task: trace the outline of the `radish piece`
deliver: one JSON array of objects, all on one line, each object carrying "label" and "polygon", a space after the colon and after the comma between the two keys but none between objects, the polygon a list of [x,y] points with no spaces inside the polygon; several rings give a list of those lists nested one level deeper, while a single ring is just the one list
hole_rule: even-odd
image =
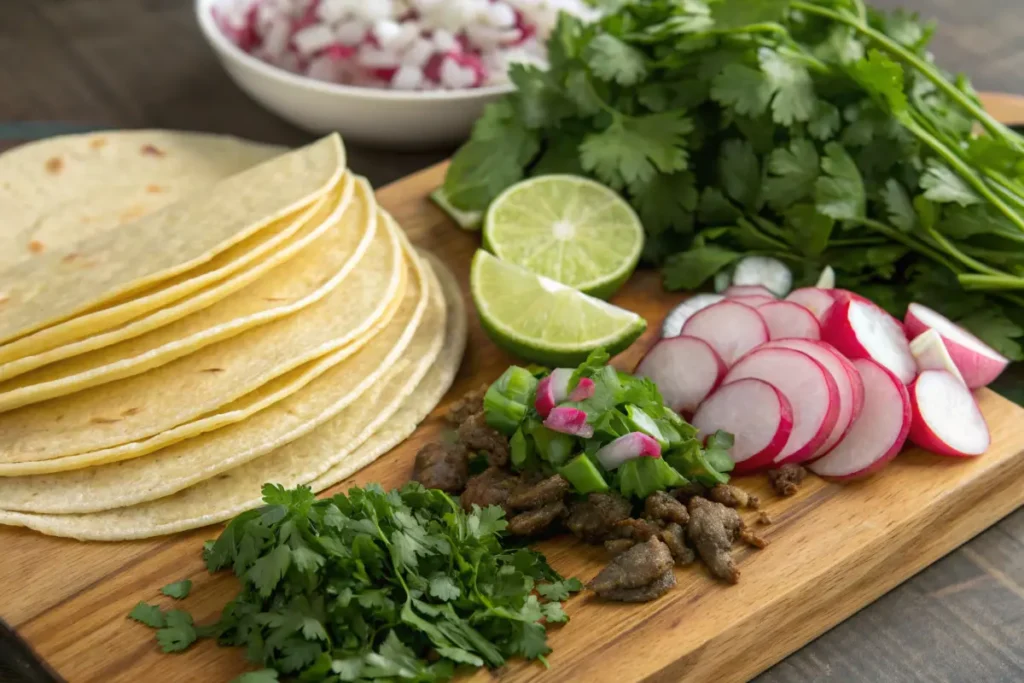
[{"label": "radish piece", "polygon": [[825,316],[835,303],[835,298],[828,292],[822,289],[816,288],[803,288],[793,291],[784,301],[790,301],[805,307],[815,315],[819,322],[823,321]]},{"label": "radish piece", "polygon": [[926,370],[920,374],[909,390],[911,407],[913,414],[909,437],[914,444],[936,454],[954,457],[971,457],[983,454],[990,446],[990,435],[986,422],[969,389],[951,373],[943,370]]},{"label": "radish piece", "polygon": [[890,370],[907,385],[916,377],[916,366],[901,324],[882,309],[871,303],[841,294],[822,324],[822,338],[850,359],[871,358]]},{"label": "radish piece", "polygon": [[728,301],[733,301],[747,305],[754,308],[758,308],[766,304],[778,301],[776,298],[763,295],[745,295],[743,296],[728,297]]},{"label": "radish piece", "polygon": [[573,402],[578,402],[586,400],[594,396],[596,389],[596,385],[592,379],[584,377],[579,379],[577,386],[573,389],[568,399]]},{"label": "radish piece", "polygon": [[682,328],[683,335],[704,340],[717,352],[726,365],[730,365],[751,350],[769,339],[768,328],[762,316],[752,307],[729,300],[725,300],[702,310],[692,316]]},{"label": "radish piece", "polygon": [[973,335],[935,311],[920,304],[912,303],[908,308],[904,321],[908,336],[915,337],[929,328],[934,329],[941,335],[949,354],[969,388],[974,389],[986,386],[996,379],[1008,365],[1009,360]]},{"label": "radish piece", "polygon": [[851,299],[867,304],[876,305],[873,301],[855,292],[849,290],[838,288],[827,289],[826,291],[831,294],[836,301],[841,301]]},{"label": "radish piece", "polygon": [[792,275],[788,267],[778,259],[762,256],[749,256],[740,260],[733,272],[732,281],[735,286],[761,286],[767,289],[775,296],[785,296],[792,287]]},{"label": "radish piece", "polygon": [[819,289],[831,289],[835,287],[835,270],[830,266],[825,266],[820,275],[815,287]]},{"label": "radish piece", "polygon": [[727,371],[727,367],[719,355],[709,343],[701,339],[687,336],[680,336],[661,340],[654,345],[637,366],[634,374],[651,379],[658,387],[665,401],[674,411],[684,414],[692,414],[706,397],[716,388]]},{"label": "radish piece", "polygon": [[595,457],[604,469],[610,471],[614,470],[629,460],[640,457],[648,457],[661,458],[660,446],[657,441],[648,435],[640,432],[632,432],[614,440],[597,451]]},{"label": "radish piece", "polygon": [[761,379],[777,389],[786,397],[792,408],[793,428],[785,447],[773,460],[774,464],[802,462],[812,457],[832,433],[839,416],[839,396],[836,382],[822,364],[804,352],[783,348],[756,349],[737,363],[724,378],[723,385],[745,378]]},{"label": "radish piece", "polygon": [[829,372],[836,384],[839,401],[839,410],[835,427],[813,457],[825,454],[843,438],[861,412],[864,401],[864,391],[862,379],[854,366],[833,347],[823,342],[803,339],[785,339],[770,342],[761,348],[787,348],[805,353],[820,363]]},{"label": "radish piece", "polygon": [[586,423],[587,415],[583,410],[567,406],[559,406],[552,409],[547,417],[543,422],[544,426],[554,431],[584,438],[591,438],[595,432],[593,426]]},{"label": "radish piece", "polygon": [[838,479],[849,479],[866,476],[877,471],[898,454],[907,438],[911,423],[911,406],[907,388],[897,376],[881,365],[869,359],[859,359],[852,362],[860,374],[865,388],[865,401],[863,410],[845,437],[826,455],[810,464],[809,469],[820,476]]},{"label": "radish piece", "polygon": [[794,338],[817,340],[821,338],[821,327],[818,320],[812,312],[803,306],[789,301],[775,301],[758,307],[758,312],[765,318],[771,340]]},{"label": "radish piece", "polygon": [[728,289],[732,282],[732,275],[731,270],[722,270],[717,273],[714,278],[714,291],[719,294],[723,293],[727,289]]},{"label": "radish piece", "polygon": [[700,293],[692,296],[671,310],[665,318],[661,330],[662,337],[674,337],[680,335],[683,326],[693,314],[723,300],[724,296],[717,294]]},{"label": "radish piece", "polygon": [[730,298],[749,296],[766,296],[772,299],[777,299],[776,295],[766,287],[761,285],[732,285],[724,291],[725,298]]},{"label": "radish piece", "polygon": [[565,368],[556,368],[547,376],[541,379],[538,383],[536,392],[535,407],[540,416],[546,418],[554,407],[568,399],[568,385],[574,370]]},{"label": "radish piece", "polygon": [[741,474],[769,466],[786,445],[793,429],[793,414],[790,402],[774,387],[761,379],[741,379],[721,387],[703,402],[694,415],[692,423],[704,435],[710,435],[720,429],[733,434],[735,440],[729,454],[735,463],[734,474]]},{"label": "radish piece", "polygon": [[916,361],[919,373],[928,370],[943,370],[950,373],[966,386],[966,382],[951,357],[940,334],[934,329],[928,329],[915,337],[910,343],[910,350]]}]

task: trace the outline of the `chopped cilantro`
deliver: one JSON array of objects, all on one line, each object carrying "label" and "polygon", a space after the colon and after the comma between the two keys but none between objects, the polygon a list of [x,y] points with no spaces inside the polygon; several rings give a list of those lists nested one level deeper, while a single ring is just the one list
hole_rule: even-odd
[{"label": "chopped cilantro", "polygon": [[167,596],[178,600],[186,598],[190,593],[192,586],[192,581],[188,579],[185,579],[180,581],[165,585],[161,590],[162,593]]}]

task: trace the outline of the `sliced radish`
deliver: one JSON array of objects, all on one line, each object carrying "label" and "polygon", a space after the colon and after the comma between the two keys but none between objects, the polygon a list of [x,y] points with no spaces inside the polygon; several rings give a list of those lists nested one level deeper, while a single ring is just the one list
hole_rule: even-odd
[{"label": "sliced radish", "polygon": [[567,406],[559,406],[552,409],[547,417],[543,422],[545,426],[553,431],[589,439],[594,433],[593,425],[587,424],[587,412],[576,408]]},{"label": "sliced radish", "polygon": [[928,370],[944,370],[955,376],[966,387],[966,382],[952,359],[940,334],[934,329],[929,329],[914,337],[910,343],[910,349],[918,368],[919,373]]},{"label": "sliced radish", "polygon": [[728,298],[751,296],[766,296],[772,299],[778,298],[773,292],[763,285],[743,285],[735,284],[724,290],[724,295]]},{"label": "sliced radish", "polygon": [[875,305],[873,301],[855,292],[849,290],[838,288],[827,289],[826,291],[831,294],[836,301],[851,299],[864,303]]},{"label": "sliced radish", "polygon": [[778,259],[761,256],[750,256],[741,259],[734,269],[732,280],[734,286],[762,286],[776,296],[785,296],[792,287],[792,275],[788,267]]},{"label": "sliced radish", "polygon": [[728,300],[747,305],[755,308],[759,308],[766,304],[778,301],[778,299],[764,295],[746,295],[742,296],[728,297]]},{"label": "sliced radish", "polygon": [[898,454],[907,438],[911,423],[911,406],[907,388],[897,376],[881,365],[869,359],[859,359],[852,362],[861,376],[865,389],[864,409],[844,438],[826,455],[809,464],[809,469],[820,476],[838,479],[850,479],[869,475],[877,471]]},{"label": "sliced radish", "polygon": [[831,289],[835,287],[835,270],[830,266],[825,266],[820,275],[815,287],[821,289]]},{"label": "sliced radish", "polygon": [[821,326],[813,313],[802,305],[788,301],[775,301],[758,307],[758,311],[765,320],[772,340],[794,338],[817,340],[821,338]]},{"label": "sliced radish", "polygon": [[907,385],[916,377],[916,365],[901,324],[886,312],[872,303],[841,294],[822,324],[822,338],[850,359],[869,358],[889,369]]},{"label": "sliced radish", "polygon": [[787,348],[805,353],[817,361],[829,372],[836,384],[839,402],[837,421],[831,433],[812,457],[825,454],[844,437],[863,408],[864,398],[863,382],[855,367],[832,346],[823,342],[803,339],[786,339],[770,342],[761,348]]},{"label": "sliced radish", "polygon": [[640,432],[632,432],[618,438],[601,448],[595,453],[595,457],[605,470],[611,471],[616,469],[628,460],[640,457],[661,457],[661,451],[660,446],[656,440],[648,435]]},{"label": "sliced radish", "polygon": [[725,297],[719,294],[700,293],[692,296],[671,310],[663,322],[661,331],[662,337],[672,337],[680,335],[683,326],[690,317],[699,311],[723,300]]},{"label": "sliced radish", "polygon": [[547,376],[541,379],[538,383],[536,392],[535,407],[540,416],[546,418],[553,408],[567,399],[569,393],[568,388],[569,382],[574,371],[567,368],[556,368]]},{"label": "sliced radish", "polygon": [[683,335],[699,338],[707,342],[728,366],[752,349],[769,340],[769,333],[765,321],[755,309],[743,304],[725,300],[702,310],[692,316],[682,328]]},{"label": "sliced radish", "polygon": [[983,454],[990,446],[990,435],[986,422],[969,389],[954,375],[944,370],[925,370],[910,387],[910,401],[913,413],[912,423],[910,427],[910,440],[918,446],[933,453],[954,457],[971,457]]},{"label": "sliced radish", "polygon": [[765,348],[753,351],[733,366],[723,381],[723,385],[745,378],[753,378],[765,381],[780,391],[790,403],[793,416],[793,428],[785,446],[772,462],[777,464],[802,462],[812,457],[829,437],[838,420],[840,399],[836,382],[822,364],[804,352],[783,348]]},{"label": "sliced radish", "polygon": [[637,366],[634,374],[651,379],[658,387],[665,401],[674,411],[687,415],[692,414],[706,397],[716,388],[727,371],[727,367],[719,355],[709,343],[701,339],[687,336],[680,336],[661,340],[654,345]]},{"label": "sliced radish", "polygon": [[935,311],[920,304],[912,303],[908,308],[904,321],[908,336],[915,337],[928,329],[935,329],[942,337],[949,354],[970,389],[974,389],[986,386],[996,379],[1008,365],[1009,360],[970,333]]},{"label": "sliced radish", "polygon": [[805,307],[815,315],[819,322],[823,321],[825,316],[835,303],[835,298],[827,291],[817,288],[802,288],[794,291],[787,296],[785,301],[790,301]]},{"label": "sliced radish", "polygon": [[569,400],[573,402],[580,402],[588,399],[594,396],[596,389],[596,383],[590,378],[583,377],[579,379],[577,385],[572,391],[569,396]]},{"label": "sliced radish", "polygon": [[721,387],[703,402],[693,417],[692,424],[705,436],[723,430],[733,434],[735,439],[730,455],[735,463],[734,473],[741,474],[769,466],[786,445],[793,429],[793,413],[790,403],[780,391],[763,380],[753,378],[741,379]]}]

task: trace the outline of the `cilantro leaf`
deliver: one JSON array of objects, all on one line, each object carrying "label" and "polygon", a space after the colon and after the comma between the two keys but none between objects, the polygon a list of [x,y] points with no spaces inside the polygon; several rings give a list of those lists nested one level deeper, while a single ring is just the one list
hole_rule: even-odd
[{"label": "cilantro leaf", "polygon": [[292,554],[288,546],[277,546],[268,554],[258,559],[248,571],[245,576],[257,589],[262,597],[266,597],[270,595],[284,576],[291,563]]},{"label": "cilantro leaf", "polygon": [[583,586],[581,582],[575,578],[571,578],[563,581],[539,584],[536,588],[539,595],[548,600],[561,601],[568,599],[572,593],[582,590]]},{"label": "cilantro leaf", "polygon": [[450,577],[443,575],[437,575],[430,579],[429,588],[429,594],[443,601],[449,601],[458,599],[461,595],[461,591],[459,587]]},{"label": "cilantro leaf", "polygon": [[796,122],[804,122],[809,120],[815,112],[817,103],[810,75],[805,67],[775,51],[762,49],[759,54],[759,60],[773,94],[772,104],[773,118],[777,123],[788,126]]},{"label": "cilantro leaf", "polygon": [[889,220],[895,227],[904,232],[912,232],[917,224],[917,215],[908,194],[902,184],[894,178],[890,178],[886,183],[882,191],[882,198],[884,202]]},{"label": "cilantro leaf", "polygon": [[593,172],[606,183],[619,190],[627,185],[638,186],[651,181],[656,172],[668,173],[685,170],[687,166],[688,154],[683,145],[685,135],[692,130],[692,123],[680,112],[673,111],[632,118],[617,117],[604,131],[586,136],[580,148],[580,158],[584,169]]},{"label": "cilantro leaf", "polygon": [[759,161],[750,143],[744,140],[731,139],[723,143],[719,156],[718,169],[721,182],[726,194],[734,200],[747,208],[755,208],[760,195],[762,174]]},{"label": "cilantro leaf", "polygon": [[552,652],[546,641],[545,629],[537,623],[518,622],[518,631],[512,642],[513,651],[527,659],[536,659]]},{"label": "cilantro leaf", "polygon": [[706,245],[675,254],[668,258],[663,268],[663,279],[665,288],[671,291],[686,289],[695,289],[699,287],[721,270],[741,257],[741,253],[714,245]]},{"label": "cilantro leaf", "polygon": [[834,221],[829,217],[820,213],[814,205],[809,203],[802,203],[791,206],[785,213],[786,224],[794,231],[790,240],[793,246],[808,256],[818,256],[823,253],[827,246],[834,226]]},{"label": "cilantro leaf", "polygon": [[593,39],[588,46],[587,62],[594,74],[599,78],[606,81],[614,81],[623,86],[633,86],[646,76],[645,58],[642,52],[609,34],[601,34]]},{"label": "cilantro leaf", "polygon": [[713,79],[710,95],[717,102],[734,110],[737,114],[758,117],[767,110],[774,91],[771,84],[763,72],[741,64],[728,64]]},{"label": "cilantro leaf", "polygon": [[504,517],[504,511],[499,506],[490,506],[482,509],[475,507],[467,520],[467,526],[471,535],[478,538],[499,533],[507,527],[507,522]]},{"label": "cilantro leaf", "polygon": [[279,680],[277,671],[273,669],[265,669],[257,671],[247,672],[235,678],[231,683],[277,683]]},{"label": "cilantro leaf", "polygon": [[646,229],[654,233],[659,233],[672,228],[678,232],[689,232],[692,228],[694,215],[698,200],[694,175],[688,172],[679,172],[671,174],[659,174],[650,181],[639,185],[631,193],[639,215]]},{"label": "cilantro leaf", "polygon": [[828,140],[839,130],[840,124],[840,114],[838,108],[831,104],[818,99],[815,105],[808,126],[808,131],[811,136],[819,140]]},{"label": "cilantro leaf", "polygon": [[165,616],[162,610],[157,606],[141,601],[132,609],[128,616],[132,619],[152,628],[161,628],[165,626],[166,622]]},{"label": "cilantro leaf", "polygon": [[764,184],[764,197],[769,204],[778,211],[790,205],[809,196],[813,193],[816,180],[819,174],[819,156],[812,142],[799,138],[792,141],[788,147],[777,148],[769,155],[767,167],[770,175]]},{"label": "cilantro leaf", "polygon": [[1000,309],[988,309],[974,312],[957,320],[958,323],[990,345],[998,352],[1011,359],[1019,360],[1024,357],[1021,344],[1013,339],[1024,336],[1024,328],[1012,321]]},{"label": "cilantro leaf", "polygon": [[907,110],[907,98],[904,92],[904,72],[900,65],[878,50],[872,49],[866,59],[859,60],[851,65],[850,70],[851,75],[860,83],[862,87],[877,99],[885,103],[893,113],[901,114]]},{"label": "cilantro leaf", "polygon": [[940,162],[930,159],[925,172],[920,181],[926,199],[939,203],[956,203],[964,207],[979,203],[981,199],[972,188],[967,185],[962,178],[945,165]]},{"label": "cilantro leaf", "polygon": [[182,651],[188,648],[197,638],[191,615],[181,610],[169,610],[165,616],[165,626],[157,631],[156,638],[163,652],[169,653]]},{"label": "cilantro leaf", "polygon": [[821,168],[825,175],[818,178],[815,184],[815,192],[818,211],[837,220],[853,220],[863,217],[865,213],[865,193],[862,176],[853,160],[840,143],[830,142],[825,146],[825,156],[821,161]]},{"label": "cilantro leaf", "polygon": [[709,4],[715,27],[721,29],[734,29],[749,25],[781,21],[789,5],[789,0],[720,0]]},{"label": "cilantro leaf", "polygon": [[189,594],[192,587],[192,581],[188,579],[185,579],[180,581],[165,585],[161,590],[162,593],[167,596],[176,599],[185,599]]}]

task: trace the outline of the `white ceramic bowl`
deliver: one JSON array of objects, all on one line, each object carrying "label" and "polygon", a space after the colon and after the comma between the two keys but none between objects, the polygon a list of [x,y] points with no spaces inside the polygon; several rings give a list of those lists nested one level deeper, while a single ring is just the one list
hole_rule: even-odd
[{"label": "white ceramic bowl", "polygon": [[219,0],[196,0],[195,6],[198,22],[204,36],[235,83],[263,106],[298,126],[314,133],[321,134],[336,131],[349,140],[370,145],[399,149],[426,149],[443,147],[460,142],[466,138],[485,105],[513,89],[511,84],[455,91],[410,92],[348,86],[319,81],[294,74],[265,63],[241,50],[226,37],[214,20],[212,9]]}]

